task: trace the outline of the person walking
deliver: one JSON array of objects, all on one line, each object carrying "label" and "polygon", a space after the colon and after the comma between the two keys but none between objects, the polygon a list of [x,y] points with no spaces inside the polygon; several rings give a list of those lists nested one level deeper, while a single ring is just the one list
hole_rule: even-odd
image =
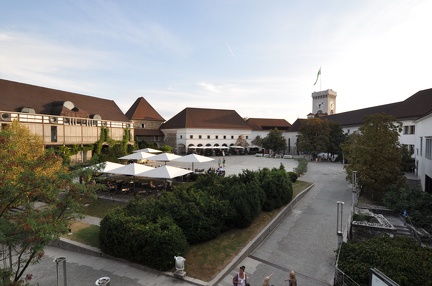
[{"label": "person walking", "polygon": [[288,286],[297,286],[296,275],[294,271],[291,271],[289,274],[288,280],[287,278],[285,281],[289,281]]},{"label": "person walking", "polygon": [[223,157],[223,162],[222,160],[223,168],[225,168],[225,157]]},{"label": "person walking", "polygon": [[247,284],[247,276],[245,272],[245,266],[241,266],[239,271],[235,276],[234,274],[233,281],[233,285],[236,286],[246,286]]},{"label": "person walking", "polygon": [[270,286],[270,279],[273,274],[273,273],[265,277],[262,283],[262,286]]}]

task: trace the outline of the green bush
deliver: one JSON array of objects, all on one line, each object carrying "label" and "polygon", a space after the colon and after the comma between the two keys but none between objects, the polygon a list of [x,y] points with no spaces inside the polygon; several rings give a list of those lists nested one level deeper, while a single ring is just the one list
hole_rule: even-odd
[{"label": "green bush", "polygon": [[169,216],[161,217],[154,221],[149,221],[144,217],[132,216],[127,213],[127,209],[123,208],[109,213],[101,222],[101,227],[99,237],[101,250],[105,253],[145,265],[160,270],[167,270],[174,266],[173,256],[184,254],[188,246],[187,240],[182,231]]},{"label": "green bush", "polygon": [[261,186],[264,191],[266,195],[266,199],[262,206],[262,211],[271,211],[280,207],[290,202],[292,198],[293,192],[292,185],[287,173],[282,165],[280,169],[273,168],[271,171],[267,168],[260,170],[260,178]]},{"label": "green bush", "polygon": [[384,195],[383,200],[384,204],[389,208],[393,210],[397,213],[402,215],[405,210],[407,211],[408,217],[415,226],[424,228],[430,233],[432,233],[432,196],[427,193],[417,189],[402,188],[400,189],[395,189],[389,192]]},{"label": "green bush", "polygon": [[293,172],[288,172],[288,174],[287,172],[288,176],[292,183],[295,183],[297,181],[298,177],[297,173]]},{"label": "green bush", "polygon": [[431,285],[432,277],[432,249],[422,247],[410,237],[396,237],[392,238],[386,235],[381,235],[359,243],[343,243],[340,253],[339,262],[339,269],[341,270],[360,285],[369,285],[369,274],[370,268],[377,268],[401,286],[420,285]]},{"label": "green bush", "polygon": [[301,175],[307,172],[307,168],[308,162],[305,158],[299,158],[298,161],[298,166],[296,168],[296,172],[300,175]]},{"label": "green bush", "polygon": [[193,244],[210,240],[218,236],[224,227],[224,223],[228,215],[229,205],[227,201],[220,200],[207,192],[193,188],[177,188],[173,192],[165,193],[159,198],[156,204],[158,209],[167,215],[171,216],[176,223],[183,231],[189,243]]},{"label": "green bush", "polygon": [[237,183],[230,185],[228,189],[231,194],[230,199],[230,206],[234,212],[231,223],[233,227],[244,228],[250,226],[253,222],[256,217],[260,214],[261,210],[261,205],[259,197],[259,189],[258,185],[250,184],[246,185],[237,180]]}]

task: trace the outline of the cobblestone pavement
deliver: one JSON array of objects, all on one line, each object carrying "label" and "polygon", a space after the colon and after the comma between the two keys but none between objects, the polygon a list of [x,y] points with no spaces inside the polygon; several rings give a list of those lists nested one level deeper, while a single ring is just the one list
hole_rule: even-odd
[{"label": "cobblestone pavement", "polygon": [[[332,285],[335,257],[334,251],[337,247],[336,230],[336,201],[345,201],[344,224],[350,210],[351,189],[346,181],[342,163],[312,162],[308,166],[308,172],[300,179],[315,183],[315,185],[284,219],[259,247],[238,264],[246,266],[246,271],[250,276],[249,282],[253,285],[261,285],[262,279],[267,275],[274,273],[270,284],[279,285],[285,285],[284,280],[290,270],[296,271],[299,285]],[[111,281],[110,285],[129,285],[133,286],[150,285],[209,285],[214,282],[208,283],[187,277],[187,281],[173,278],[172,273],[162,273],[140,266],[125,262],[63,250],[56,247],[46,247],[46,254],[41,263],[33,266],[28,270],[34,277],[32,282],[41,285],[63,285],[63,269],[61,264],[57,265],[52,261],[57,257],[66,257],[67,279],[68,285],[95,285],[95,281],[101,277],[110,277]],[[287,171],[292,171],[297,165],[297,160],[268,158],[249,156],[227,156],[225,169],[227,175],[240,173],[243,169],[256,170],[263,167],[278,168],[282,163]],[[213,284],[225,286],[232,285],[232,277],[236,271],[237,267],[223,276],[220,282]],[[195,164],[194,168],[202,168],[217,167],[219,157],[215,157],[215,161]],[[185,167],[184,163],[169,162],[168,165]]]}]

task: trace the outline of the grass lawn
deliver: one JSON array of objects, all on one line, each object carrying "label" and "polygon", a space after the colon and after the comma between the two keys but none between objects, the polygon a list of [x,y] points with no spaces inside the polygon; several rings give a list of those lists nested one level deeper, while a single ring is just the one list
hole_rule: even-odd
[{"label": "grass lawn", "polygon": [[71,226],[72,234],[64,235],[63,237],[94,247],[99,248],[99,226],[89,224],[78,221],[77,221],[71,224]]},{"label": "grass lawn", "polygon": [[[185,255],[187,262],[187,275],[207,282],[212,280],[217,274],[221,272],[231,260],[276,216],[283,208],[269,212],[262,212],[252,225],[245,229],[236,229],[223,233],[213,240],[203,243],[191,246]],[[80,222],[76,222],[72,224],[72,230],[73,234],[64,237],[95,247],[99,247],[98,237],[99,231],[99,226],[90,225]],[[118,204],[105,200],[98,200],[89,205],[85,214],[102,218],[109,209],[119,206]],[[293,197],[297,196],[300,192],[307,188],[312,183],[298,180],[293,186]]]},{"label": "grass lawn", "polygon": [[107,200],[102,199],[98,199],[96,200],[91,202],[90,201],[88,205],[84,210],[83,214],[87,216],[92,216],[102,218],[112,209],[113,209],[122,205],[122,203],[114,202]]}]

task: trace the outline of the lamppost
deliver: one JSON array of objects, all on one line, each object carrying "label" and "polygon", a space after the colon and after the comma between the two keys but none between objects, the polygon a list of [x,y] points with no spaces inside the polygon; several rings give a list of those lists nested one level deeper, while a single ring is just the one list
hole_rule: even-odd
[{"label": "lamppost", "polygon": [[339,249],[339,247],[343,240],[343,208],[344,202],[340,201],[337,201],[337,245]]},{"label": "lamppost", "polygon": [[63,262],[63,270],[64,286],[67,286],[66,266],[66,258],[64,257],[57,257],[59,258],[55,258],[54,261],[56,263],[57,279],[57,286],[59,286],[59,263]]},{"label": "lamppost", "polygon": [[357,171],[352,171],[352,206],[354,209],[355,202],[356,204],[357,194]]}]

